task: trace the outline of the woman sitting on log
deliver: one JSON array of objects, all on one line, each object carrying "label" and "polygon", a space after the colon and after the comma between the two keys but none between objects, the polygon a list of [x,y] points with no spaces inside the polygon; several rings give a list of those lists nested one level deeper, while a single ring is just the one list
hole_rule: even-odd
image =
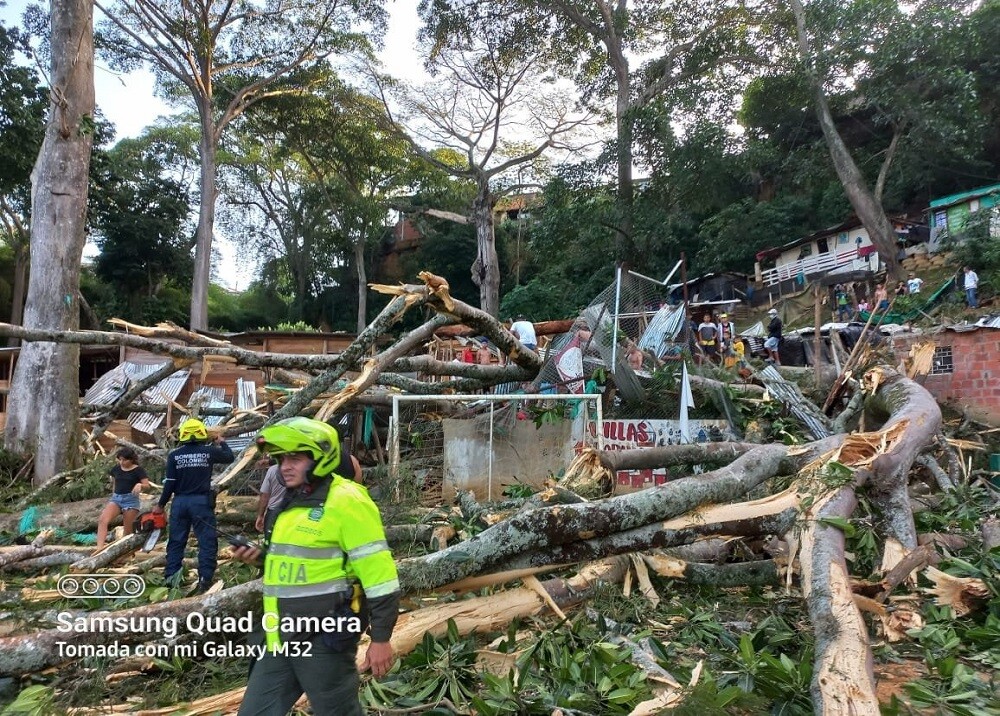
[{"label": "woman sitting on log", "polygon": [[124,515],[124,534],[131,534],[141,505],[140,496],[142,488],[149,486],[148,475],[138,462],[138,455],[130,448],[120,448],[116,455],[117,465],[109,471],[113,482],[113,493],[110,500],[105,506],[99,518],[97,536],[97,551],[102,550],[105,545],[109,525],[120,513]]}]

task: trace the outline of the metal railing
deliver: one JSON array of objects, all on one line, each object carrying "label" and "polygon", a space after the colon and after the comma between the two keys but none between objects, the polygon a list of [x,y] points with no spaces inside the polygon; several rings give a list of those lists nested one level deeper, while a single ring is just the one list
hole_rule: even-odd
[{"label": "metal railing", "polygon": [[[802,274],[807,275],[828,272],[833,269],[850,266],[854,270],[865,270],[871,267],[868,258],[859,258],[856,249],[840,253],[832,252],[823,253],[774,267],[761,272],[762,279],[765,285],[771,286],[796,277]],[[872,253],[868,256],[875,256],[875,267],[878,262],[877,254]]]}]

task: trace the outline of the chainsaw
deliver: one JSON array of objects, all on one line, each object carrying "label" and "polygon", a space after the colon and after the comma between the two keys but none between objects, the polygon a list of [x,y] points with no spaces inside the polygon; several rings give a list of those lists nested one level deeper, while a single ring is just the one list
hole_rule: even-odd
[{"label": "chainsaw", "polygon": [[138,525],[137,532],[149,534],[142,548],[142,552],[150,552],[156,545],[162,533],[162,531],[167,525],[166,515],[162,512],[156,513],[149,511],[141,513],[138,517]]}]

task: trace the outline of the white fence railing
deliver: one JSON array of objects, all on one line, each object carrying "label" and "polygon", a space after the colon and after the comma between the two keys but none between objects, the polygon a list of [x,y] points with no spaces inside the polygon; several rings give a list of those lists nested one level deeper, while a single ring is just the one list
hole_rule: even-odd
[{"label": "white fence railing", "polygon": [[873,253],[864,258],[858,258],[856,250],[839,253],[831,252],[823,253],[774,267],[761,272],[762,279],[765,285],[771,286],[796,277],[801,274],[805,275],[828,272],[834,269],[847,268],[854,270],[877,270],[879,261],[877,253]]}]

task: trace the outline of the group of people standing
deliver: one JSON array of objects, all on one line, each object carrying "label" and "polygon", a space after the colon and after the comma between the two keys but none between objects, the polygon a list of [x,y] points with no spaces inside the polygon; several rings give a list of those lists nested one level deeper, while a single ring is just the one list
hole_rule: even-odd
[{"label": "group of people standing", "polygon": [[[860,298],[855,309],[851,290],[843,284],[837,284],[834,288],[834,298],[837,320],[844,322],[854,319],[861,319],[861,314],[870,310],[881,313],[887,312],[892,304],[886,281],[878,284],[873,294],[871,303],[865,298]],[[894,290],[894,296],[898,298],[903,296],[920,294],[925,281],[911,271],[906,280],[898,282]]]},{"label": "group of people standing", "polygon": [[[739,336],[735,324],[730,319],[727,313],[720,313],[717,317],[710,313],[705,313],[701,323],[696,324],[692,321],[692,339],[696,360],[705,360],[729,367],[737,365],[745,360],[747,348],[744,339]],[[767,352],[767,358],[769,362],[780,364],[779,350],[782,339],[783,324],[776,308],[771,308],[768,312],[767,338],[764,343],[764,348]]]},{"label": "group of people standing", "polygon": [[696,349],[695,356],[702,356],[706,360],[717,363],[724,363],[727,356],[736,360],[743,358],[744,349],[742,341],[738,338],[735,325],[729,318],[728,314],[724,312],[716,316],[711,313],[704,313],[702,323],[695,325],[692,319],[694,341]]}]

